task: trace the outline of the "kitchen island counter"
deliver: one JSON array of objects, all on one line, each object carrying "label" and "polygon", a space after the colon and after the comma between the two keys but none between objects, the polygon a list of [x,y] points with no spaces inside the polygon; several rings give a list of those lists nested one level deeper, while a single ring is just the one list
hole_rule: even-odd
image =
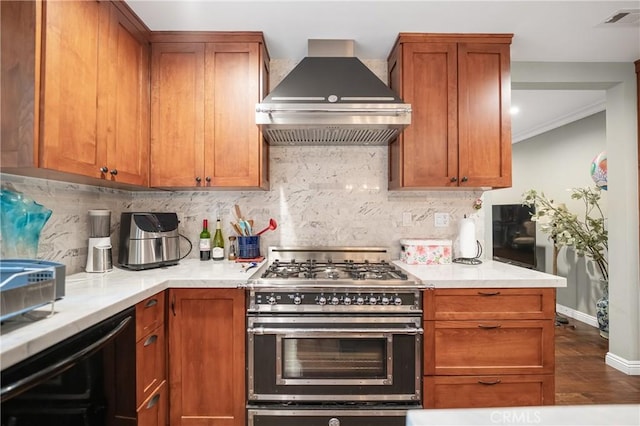
[{"label": "kitchen island counter", "polygon": [[245,272],[246,264],[228,261],[214,262],[202,262],[197,259],[187,259],[174,266],[138,271],[133,271],[116,268],[106,273],[79,273],[66,277],[66,297],[54,303],[54,315],[45,316],[52,311],[50,304],[28,314],[37,320],[20,317],[2,324],[0,331],[0,360],[2,369],[9,367],[95,324],[132,306],[148,297],[168,288],[236,288],[245,284],[264,262]]},{"label": "kitchen island counter", "polygon": [[534,424],[542,426],[549,425],[564,425],[569,426],[596,425],[637,426],[640,422],[640,404],[612,404],[610,405],[541,406],[531,407],[507,407],[464,409],[448,409],[414,410],[408,411],[406,425],[411,426],[456,425],[472,425],[476,426],[485,425],[516,424]]},{"label": "kitchen island counter", "polygon": [[566,278],[504,263],[491,260],[483,260],[481,264],[471,265],[457,263],[434,265],[410,265],[398,260],[394,264],[413,276],[421,282],[424,286],[432,288],[517,288],[566,287]]}]

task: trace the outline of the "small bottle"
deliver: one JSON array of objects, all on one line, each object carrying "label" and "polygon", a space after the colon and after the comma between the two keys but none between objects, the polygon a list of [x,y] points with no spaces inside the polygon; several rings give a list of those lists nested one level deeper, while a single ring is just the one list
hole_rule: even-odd
[{"label": "small bottle", "polygon": [[236,243],[236,237],[234,236],[229,236],[229,243],[228,260],[232,261],[236,260],[237,256]]},{"label": "small bottle", "polygon": [[221,226],[221,222],[219,218],[217,219],[215,235],[213,239],[213,243],[212,256],[213,260],[224,260],[224,240],[222,234]]},{"label": "small bottle", "polygon": [[201,261],[207,261],[211,259],[211,237],[210,233],[208,229],[208,220],[204,218],[203,223],[203,228],[200,234],[199,244],[200,258]]}]

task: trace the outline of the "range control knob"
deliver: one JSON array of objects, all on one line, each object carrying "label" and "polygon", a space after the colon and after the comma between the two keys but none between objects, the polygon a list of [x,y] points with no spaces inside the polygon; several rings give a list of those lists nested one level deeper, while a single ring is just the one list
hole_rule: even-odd
[{"label": "range control knob", "polygon": [[364,303],[364,298],[359,296],[356,300],[356,304],[361,305],[365,304]]},{"label": "range control knob", "polygon": [[339,303],[339,298],[335,296],[334,295],[331,299],[331,304],[334,305],[338,305]]},{"label": "range control knob", "polygon": [[399,297],[395,297],[394,302],[394,304],[398,306],[401,305],[402,305],[402,299]]},{"label": "range control knob", "polygon": [[277,302],[276,298],[273,296],[269,296],[267,299],[268,304],[273,305],[275,305]]},{"label": "range control knob", "polygon": [[381,301],[382,305],[388,305],[390,301],[388,297],[382,297]]},{"label": "range control knob", "polygon": [[295,295],[293,299],[293,303],[296,305],[300,305],[302,300],[300,296],[299,295]]},{"label": "range control knob", "polygon": [[321,305],[325,305],[327,302],[326,298],[324,296],[320,296],[317,301],[318,304]]},{"label": "range control knob", "polygon": [[343,304],[346,305],[350,305],[352,301],[350,297],[349,296],[345,296],[343,300]]},{"label": "range control knob", "polygon": [[375,305],[377,302],[377,298],[373,296],[369,298],[369,304],[371,305]]}]

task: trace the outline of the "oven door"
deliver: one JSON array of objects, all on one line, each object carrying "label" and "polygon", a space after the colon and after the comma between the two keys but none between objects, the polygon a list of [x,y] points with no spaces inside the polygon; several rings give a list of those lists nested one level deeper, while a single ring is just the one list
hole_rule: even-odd
[{"label": "oven door", "polygon": [[406,422],[406,410],[379,408],[368,409],[340,408],[329,408],[319,409],[311,407],[287,408],[259,408],[249,409],[247,414],[248,426],[298,426],[302,425],[309,426],[404,426]]},{"label": "oven door", "polygon": [[420,402],[421,348],[422,329],[420,317],[385,316],[278,316],[248,317],[248,401],[312,401],[316,402],[337,401],[363,401]]}]

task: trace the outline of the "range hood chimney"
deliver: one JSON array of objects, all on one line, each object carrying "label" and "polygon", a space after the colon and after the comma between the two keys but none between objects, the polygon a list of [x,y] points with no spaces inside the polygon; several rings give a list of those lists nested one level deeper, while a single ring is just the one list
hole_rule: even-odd
[{"label": "range hood chimney", "polygon": [[405,103],[358,59],[353,56],[353,40],[309,40],[309,55],[302,60],[262,102],[256,105],[256,123],[261,129],[268,143],[272,145],[387,145],[411,122],[411,106]]}]

